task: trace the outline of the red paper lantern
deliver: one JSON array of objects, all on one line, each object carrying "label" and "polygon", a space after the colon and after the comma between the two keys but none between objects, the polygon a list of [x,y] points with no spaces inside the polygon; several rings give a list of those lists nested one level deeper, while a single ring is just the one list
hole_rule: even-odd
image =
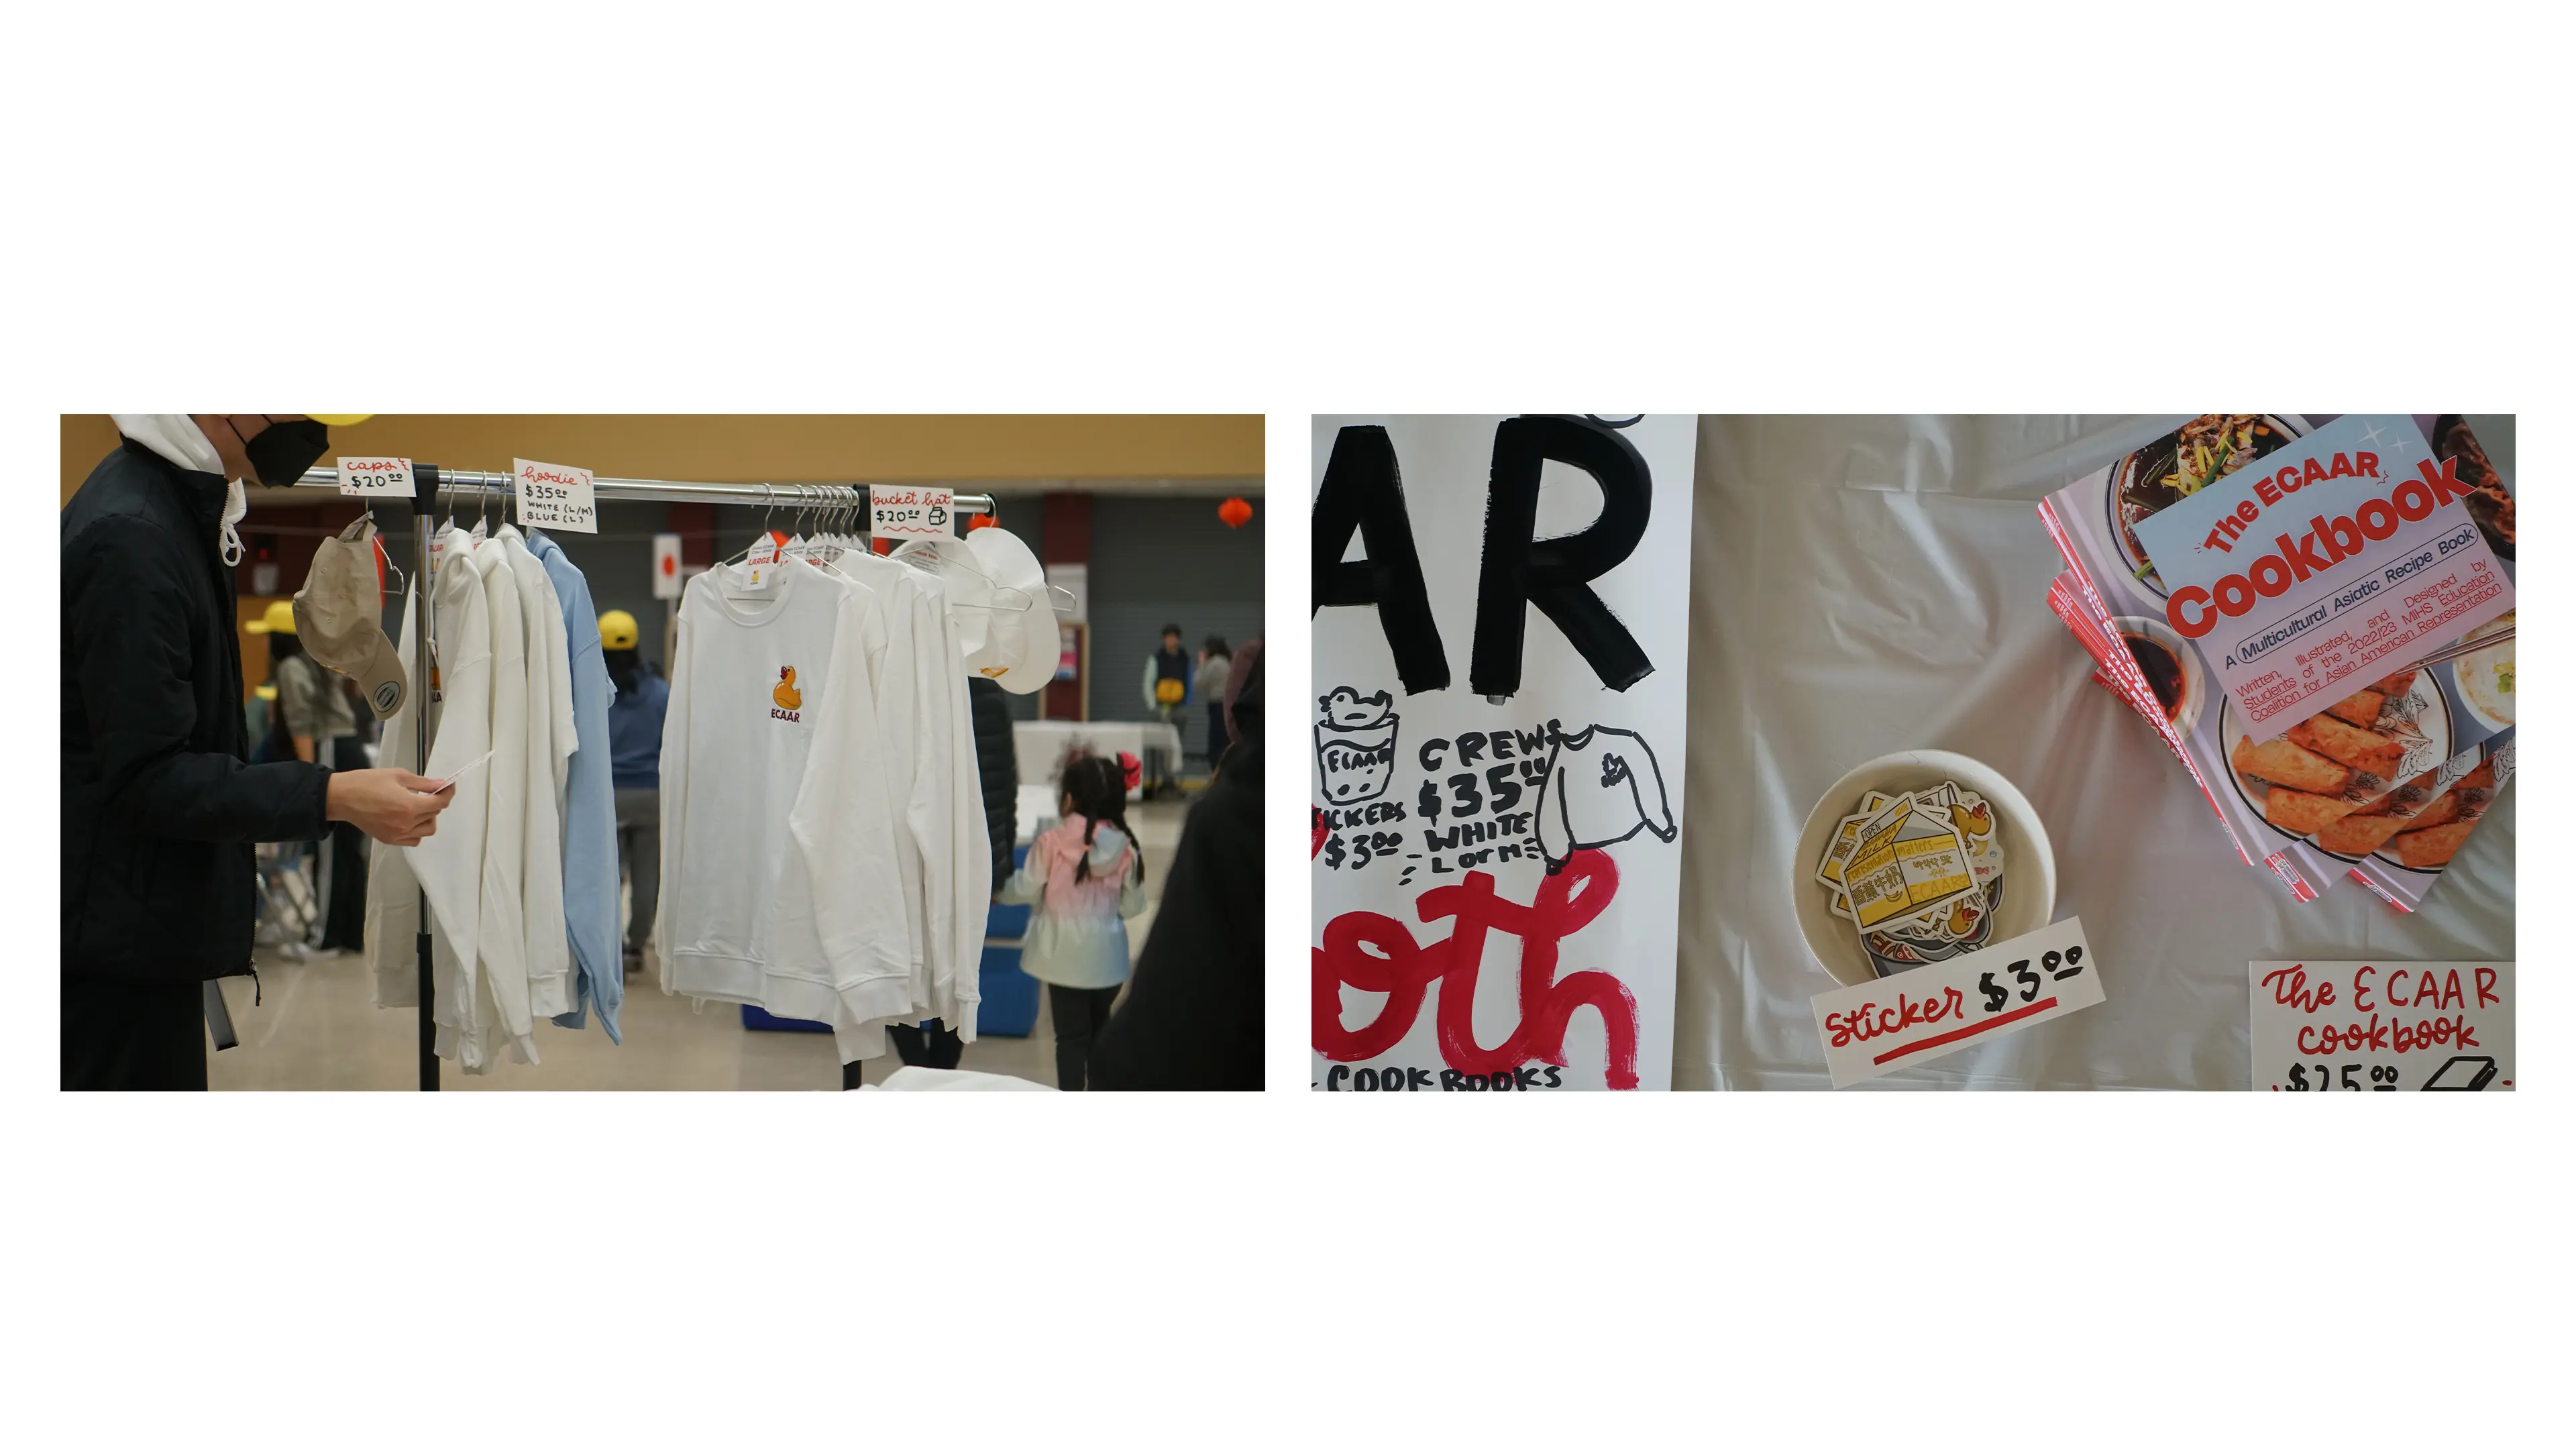
[{"label": "red paper lantern", "polygon": [[1239,528],[1252,519],[1254,511],[1251,505],[1241,497],[1228,497],[1218,508],[1219,518],[1230,528]]}]

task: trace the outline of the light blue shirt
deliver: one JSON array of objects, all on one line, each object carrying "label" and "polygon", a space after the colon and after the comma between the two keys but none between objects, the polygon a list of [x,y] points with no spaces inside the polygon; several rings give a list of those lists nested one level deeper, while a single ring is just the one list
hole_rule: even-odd
[{"label": "light blue shirt", "polygon": [[568,763],[564,817],[564,906],[569,943],[577,973],[572,1010],[553,1019],[557,1025],[576,1029],[585,1025],[586,1009],[595,1005],[610,1041],[622,1044],[619,1019],[623,998],[623,969],[619,938],[620,886],[616,842],[608,714],[615,692],[605,668],[596,617],[586,579],[549,537],[532,531],[528,545],[544,567],[562,608],[570,650],[570,669],[578,747]]}]

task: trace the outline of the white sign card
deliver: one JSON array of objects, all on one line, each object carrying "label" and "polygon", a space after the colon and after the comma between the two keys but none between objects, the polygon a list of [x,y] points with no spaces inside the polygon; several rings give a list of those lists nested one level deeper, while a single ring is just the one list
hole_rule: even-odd
[{"label": "white sign card", "polygon": [[406,458],[384,457],[340,457],[336,459],[338,474],[338,491],[341,495],[364,498],[413,498],[415,486],[411,461]]},{"label": "white sign card", "polygon": [[2273,961],[2249,963],[2253,1089],[2276,1091],[2513,1090],[2516,1078],[2513,1041],[2513,962]]},{"label": "white sign card", "polygon": [[953,490],[947,488],[870,485],[871,536],[885,538],[947,538],[955,536]]},{"label": "white sign card", "polygon": [[1682,824],[1689,567],[1696,420],[1686,416],[1317,417],[1314,421],[1314,691],[1284,738],[1309,741],[1314,941],[1310,1084],[1319,1091],[1661,1089],[1670,1087]]},{"label": "white sign card", "polygon": [[518,459],[513,461],[520,527],[596,534],[598,529],[593,487],[594,475],[590,470]]},{"label": "white sign card", "polygon": [[668,532],[653,535],[652,596],[657,599],[677,599],[682,597],[684,579],[681,570],[682,535]]},{"label": "white sign card", "polygon": [[1821,994],[1812,999],[1834,1086],[1843,1087],[1920,1064],[2100,1003],[2104,998],[2096,962],[2089,954],[2079,919],[2071,917],[2047,927],[1951,960],[1923,965],[1882,979]]}]

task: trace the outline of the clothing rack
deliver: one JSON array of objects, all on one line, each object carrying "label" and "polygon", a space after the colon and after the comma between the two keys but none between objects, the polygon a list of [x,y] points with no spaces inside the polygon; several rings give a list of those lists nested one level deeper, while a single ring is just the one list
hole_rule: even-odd
[{"label": "clothing rack", "polygon": [[[414,462],[412,571],[414,655],[413,678],[407,683],[408,699],[419,711],[413,772],[425,775],[430,746],[427,711],[430,646],[431,580],[430,519],[442,493],[452,504],[471,500],[505,500],[514,495],[515,474],[472,470],[449,470]],[[864,535],[869,485],[854,483],[767,482],[711,483],[595,477],[592,488],[598,501],[703,502],[801,510],[857,510],[856,530]],[[416,937],[419,1090],[440,1090],[440,1069],[435,1044],[430,916],[424,892],[420,900],[420,930]],[[958,514],[991,514],[996,508],[991,495],[955,495],[951,510]],[[308,469],[295,487],[338,489],[337,468]]]}]

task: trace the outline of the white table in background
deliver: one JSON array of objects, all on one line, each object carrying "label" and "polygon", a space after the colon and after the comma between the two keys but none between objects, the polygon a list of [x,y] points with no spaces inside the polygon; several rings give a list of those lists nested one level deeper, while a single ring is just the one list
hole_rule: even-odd
[{"label": "white table in background", "polygon": [[[1148,748],[1167,752],[1172,773],[1176,776],[1184,744],[1177,727],[1159,722],[1043,720],[1013,722],[1014,744],[1022,788],[1035,784],[1053,788],[1062,759],[1071,745],[1082,742],[1094,753],[1113,757],[1123,752],[1144,759]],[[1130,791],[1130,799],[1139,798],[1138,792]]]}]

